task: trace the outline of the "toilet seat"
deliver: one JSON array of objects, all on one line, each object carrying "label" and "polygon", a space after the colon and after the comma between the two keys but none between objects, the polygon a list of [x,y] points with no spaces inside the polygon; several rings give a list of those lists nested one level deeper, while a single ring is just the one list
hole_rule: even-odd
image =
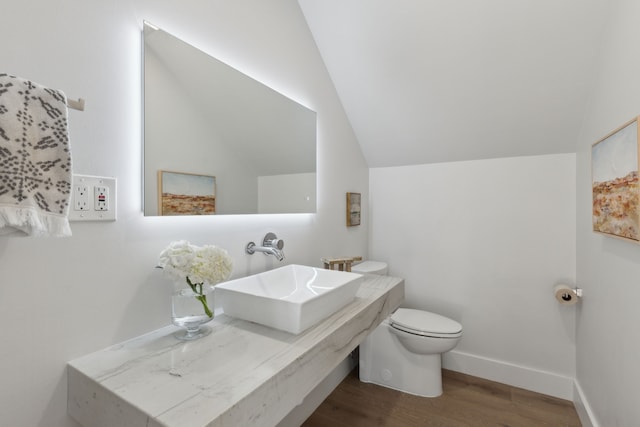
[{"label": "toilet seat", "polygon": [[462,334],[462,325],[455,321],[446,317],[433,313],[421,310],[400,308],[390,317],[390,325],[394,328],[408,333],[427,337],[446,338],[459,338]]}]

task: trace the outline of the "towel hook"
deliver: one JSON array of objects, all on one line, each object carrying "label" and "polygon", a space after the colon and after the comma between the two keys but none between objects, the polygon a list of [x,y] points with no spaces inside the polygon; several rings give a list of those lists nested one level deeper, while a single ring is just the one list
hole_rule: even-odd
[{"label": "towel hook", "polygon": [[79,98],[76,102],[76,100],[67,99],[67,106],[70,108],[81,111],[84,111],[85,105],[85,101],[83,98]]}]

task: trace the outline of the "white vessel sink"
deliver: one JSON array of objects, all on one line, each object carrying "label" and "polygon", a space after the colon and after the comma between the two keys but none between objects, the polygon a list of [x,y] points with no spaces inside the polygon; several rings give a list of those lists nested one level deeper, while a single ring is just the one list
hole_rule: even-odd
[{"label": "white vessel sink", "polygon": [[294,334],[298,334],[339,310],[353,300],[363,279],[362,275],[354,273],[322,269],[294,264],[246,277],[221,283],[215,287],[217,296],[226,315],[257,323]]}]

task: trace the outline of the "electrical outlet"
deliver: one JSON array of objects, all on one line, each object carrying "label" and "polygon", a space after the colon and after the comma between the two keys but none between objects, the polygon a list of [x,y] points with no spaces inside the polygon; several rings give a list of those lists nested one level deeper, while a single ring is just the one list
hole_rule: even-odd
[{"label": "electrical outlet", "polygon": [[94,209],[97,211],[109,211],[109,196],[108,187],[103,185],[99,185],[94,187]]},{"label": "electrical outlet", "polygon": [[74,192],[73,196],[74,198],[74,202],[73,206],[75,211],[87,211],[89,208],[89,189],[87,185],[82,181],[74,185]]},{"label": "electrical outlet", "polygon": [[73,174],[72,192],[69,213],[69,221],[116,221],[116,179],[109,177],[103,177]]}]

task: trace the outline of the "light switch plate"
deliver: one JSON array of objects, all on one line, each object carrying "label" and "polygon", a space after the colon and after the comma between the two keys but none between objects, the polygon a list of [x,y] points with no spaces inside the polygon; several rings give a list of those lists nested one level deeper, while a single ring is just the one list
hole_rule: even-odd
[{"label": "light switch plate", "polygon": [[[113,177],[104,177],[85,175],[73,174],[72,193],[69,212],[69,221],[116,221],[116,179]],[[88,194],[82,194],[83,199],[79,204],[76,198],[79,193],[76,188],[86,189]],[[76,209],[76,205],[83,205],[88,204],[87,209]]]}]

